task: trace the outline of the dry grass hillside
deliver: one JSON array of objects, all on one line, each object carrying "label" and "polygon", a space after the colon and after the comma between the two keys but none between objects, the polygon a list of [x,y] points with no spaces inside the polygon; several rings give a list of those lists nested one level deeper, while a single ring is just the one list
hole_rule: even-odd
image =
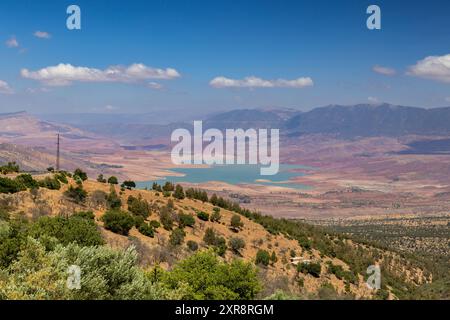
[{"label": "dry grass hillside", "polygon": [[[0,201],[16,212],[22,212],[30,219],[37,219],[43,216],[67,216],[80,211],[93,211],[96,217],[96,223],[108,245],[117,248],[126,248],[134,244],[140,254],[140,264],[145,268],[158,264],[167,269],[171,269],[177,261],[188,256],[193,252],[185,245],[190,241],[194,241],[199,245],[199,249],[205,249],[209,247],[204,241],[205,231],[212,227],[218,236],[225,238],[228,248],[223,256],[228,262],[237,257],[254,263],[258,250],[265,250],[272,255],[275,254],[276,259],[266,266],[259,265],[260,275],[265,286],[262,296],[267,296],[279,290],[301,297],[314,297],[322,290],[332,290],[342,297],[365,298],[373,298],[375,292],[367,287],[363,274],[353,271],[351,266],[334,255],[329,256],[313,247],[306,248],[291,236],[282,233],[274,234],[269,232],[260,224],[240,215],[243,225],[239,228],[231,228],[231,220],[236,212],[220,208],[221,219],[217,222],[205,221],[197,216],[198,212],[213,213],[214,207],[211,203],[193,199],[175,199],[160,192],[144,190],[130,190],[90,180],[83,181],[83,187],[87,194],[86,200],[81,203],[77,203],[68,198],[64,193],[71,185],[77,184],[70,178],[68,184],[62,184],[61,190],[51,190],[43,188],[11,194],[0,194]],[[175,246],[169,242],[172,231],[165,230],[162,226],[157,228],[153,237],[143,235],[134,226],[126,236],[111,232],[104,227],[102,216],[108,211],[106,198],[112,187],[121,199],[121,210],[128,211],[127,201],[130,196],[147,201],[151,212],[146,221],[161,221],[160,214],[162,208],[171,204],[175,222],[174,229],[178,226],[176,216],[181,213],[191,215],[195,220],[193,227],[183,227],[186,234],[183,244]],[[403,261],[393,253],[386,253],[379,249],[379,261],[374,261],[374,265],[390,256],[389,263],[390,267],[412,285],[418,285],[431,280],[431,276],[412,266],[405,266]],[[292,257],[301,262],[321,264],[320,275],[299,272],[292,261]],[[354,272],[355,278],[352,282],[337,276],[330,270],[330,263],[346,272]],[[231,251],[229,243],[232,238],[242,238],[246,245],[238,253]],[[360,245],[348,240],[344,240],[348,246],[358,250]],[[388,288],[388,298],[397,298],[394,292]]]}]

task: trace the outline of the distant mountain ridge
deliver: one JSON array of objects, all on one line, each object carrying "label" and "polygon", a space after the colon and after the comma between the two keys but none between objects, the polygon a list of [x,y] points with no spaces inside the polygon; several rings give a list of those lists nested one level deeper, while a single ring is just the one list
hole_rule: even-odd
[{"label": "distant mountain ridge", "polygon": [[301,113],[288,120],[284,125],[284,129],[292,135],[311,134],[317,133],[328,134],[335,134],[342,137],[393,136],[399,136],[412,134],[423,135],[446,135],[450,134],[450,107],[427,109],[415,107],[398,106],[387,104],[376,105],[362,104],[351,106],[333,105],[314,109],[308,112]]},{"label": "distant mountain ridge", "polygon": [[219,128],[279,128],[282,134],[290,136],[296,136],[308,134],[332,134],[342,138],[381,136],[393,137],[407,135],[450,135],[450,107],[428,109],[413,107],[384,104],[375,105],[371,104],[359,104],[350,106],[338,105],[332,105],[316,108],[310,111],[304,112],[299,111],[289,113],[290,117],[282,117],[274,110],[249,109],[235,110],[215,115],[206,119],[207,126]]},{"label": "distant mountain ridge", "polygon": [[[439,136],[445,136],[450,135],[450,107],[446,107],[427,109],[416,107],[400,106],[388,104],[359,104],[350,106],[338,105],[332,105],[316,108],[306,112],[284,108],[258,109],[238,109],[205,116],[203,120],[203,129],[216,128],[223,130],[230,128],[279,128],[282,136],[293,137],[311,134],[325,134],[343,138],[369,137],[376,136],[396,137],[408,135]],[[41,131],[58,131],[71,137],[75,134],[86,137],[82,132],[87,132],[106,137],[113,137],[126,144],[147,145],[149,139],[159,140],[154,143],[164,143],[174,129],[179,128],[192,129],[192,121],[179,122],[175,121],[169,124],[155,124],[134,122],[136,115],[131,116],[111,115],[101,120],[97,114],[91,118],[86,115],[71,119],[71,114],[66,115],[67,122],[73,122],[78,123],[71,126],[46,121],[36,122],[34,117],[24,112],[0,114],[0,123],[5,124],[8,130],[0,129],[0,131],[5,137],[13,134],[18,136],[33,125]],[[30,121],[30,126],[22,126],[24,120]],[[12,130],[13,122],[18,130]],[[75,128],[82,129],[77,133]],[[61,114],[54,117],[61,118]],[[85,124],[82,119],[87,119]],[[14,121],[20,119],[20,122]]]}]

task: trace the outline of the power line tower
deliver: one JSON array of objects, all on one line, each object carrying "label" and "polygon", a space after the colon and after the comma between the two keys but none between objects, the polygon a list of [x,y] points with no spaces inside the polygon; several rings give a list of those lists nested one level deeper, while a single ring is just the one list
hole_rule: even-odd
[{"label": "power line tower", "polygon": [[59,172],[60,170],[60,136],[61,135],[57,134],[57,145],[56,162],[56,172]]}]

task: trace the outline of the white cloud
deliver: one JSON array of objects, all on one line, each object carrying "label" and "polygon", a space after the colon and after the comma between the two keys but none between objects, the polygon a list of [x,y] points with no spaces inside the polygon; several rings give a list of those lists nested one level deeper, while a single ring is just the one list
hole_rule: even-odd
[{"label": "white cloud", "polygon": [[149,88],[157,90],[160,90],[164,87],[160,84],[155,82],[149,82],[147,85]]},{"label": "white cloud", "polygon": [[392,68],[391,68],[377,65],[373,67],[372,70],[377,73],[388,76],[392,76],[396,74],[396,70]]},{"label": "white cloud", "polygon": [[107,111],[113,111],[118,109],[119,108],[111,105],[107,105],[103,108]]},{"label": "white cloud", "polygon": [[48,88],[44,87],[40,87],[38,88],[27,88],[26,91],[31,94],[40,93],[46,93],[52,91]]},{"label": "white cloud", "polygon": [[445,101],[450,102],[450,97],[446,97],[445,100]]},{"label": "white cloud", "polygon": [[35,71],[30,71],[27,69],[22,69],[21,72],[22,77],[39,81],[50,86],[60,86],[69,85],[75,82],[111,82],[134,83],[140,82],[151,79],[159,79],[168,80],[177,78],[181,75],[173,68],[161,69],[148,67],[142,64],[133,64],[129,66],[111,66],[103,70],[94,68],[74,66],[70,64],[60,64],[55,66],[51,66]]},{"label": "white cloud", "polygon": [[440,56],[429,56],[417,62],[416,65],[410,67],[407,73],[409,75],[443,82],[450,83],[450,54]]},{"label": "white cloud", "polygon": [[51,36],[48,32],[42,31],[35,31],[33,35],[38,38],[45,39],[50,39],[51,37]]},{"label": "white cloud", "polygon": [[368,97],[368,100],[369,102],[374,104],[379,103],[379,99],[376,97],[370,97],[372,96]]},{"label": "white cloud", "polygon": [[7,82],[0,80],[0,94],[13,94],[14,92]]},{"label": "white cloud", "polygon": [[19,47],[19,44],[15,36],[11,36],[5,43],[8,48],[15,48]]},{"label": "white cloud", "polygon": [[292,80],[279,79],[275,80],[267,80],[252,76],[244,78],[240,80],[227,78],[222,76],[217,77],[210,81],[210,86],[217,88],[272,88],[276,87],[295,88],[301,88],[309,86],[313,86],[313,80],[308,77],[304,77]]}]

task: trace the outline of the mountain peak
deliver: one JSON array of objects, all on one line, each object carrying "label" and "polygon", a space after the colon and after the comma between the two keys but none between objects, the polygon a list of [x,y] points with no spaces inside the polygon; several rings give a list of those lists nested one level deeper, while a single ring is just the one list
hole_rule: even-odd
[{"label": "mountain peak", "polygon": [[22,116],[28,116],[30,115],[26,112],[28,111],[17,111],[19,112],[4,113],[0,113],[0,118],[8,118]]}]

